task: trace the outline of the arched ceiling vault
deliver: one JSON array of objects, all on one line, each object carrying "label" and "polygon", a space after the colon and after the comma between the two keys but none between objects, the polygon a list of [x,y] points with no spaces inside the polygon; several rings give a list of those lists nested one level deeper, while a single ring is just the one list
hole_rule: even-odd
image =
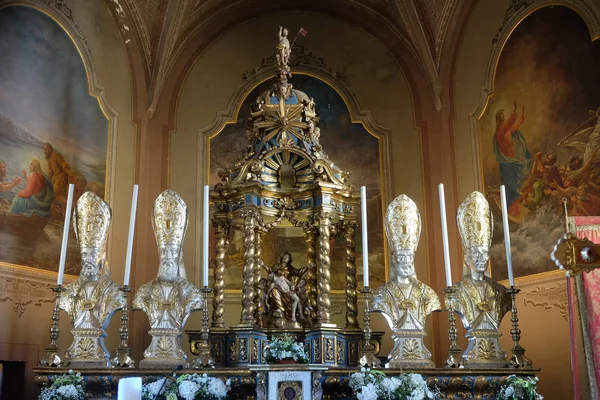
[{"label": "arched ceiling vault", "polygon": [[477,0],[275,0],[105,0],[113,12],[128,46],[135,46],[134,54],[141,59],[136,65],[143,65],[146,97],[146,109],[152,114],[157,105],[169,75],[180,71],[173,70],[182,54],[197,53],[187,48],[196,46],[204,48],[208,45],[197,41],[213,40],[242,21],[268,13],[296,10],[317,12],[347,21],[368,32],[385,45],[400,65],[415,64],[427,83],[436,108],[440,107],[441,88],[440,69],[444,67],[444,47],[461,25],[460,21],[452,21],[455,17],[465,15],[461,10],[474,4]]}]

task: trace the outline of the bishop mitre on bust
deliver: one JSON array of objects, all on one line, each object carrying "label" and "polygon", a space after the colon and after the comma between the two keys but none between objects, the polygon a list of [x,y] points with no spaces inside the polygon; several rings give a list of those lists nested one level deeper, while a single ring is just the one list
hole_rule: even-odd
[{"label": "bishop mitre on bust", "polygon": [[185,268],[183,261],[182,247],[188,223],[188,211],[185,203],[178,194],[170,190],[166,190],[158,196],[154,204],[152,221],[159,252],[159,261],[158,276],[153,280],[141,286],[134,297],[133,310],[143,310],[150,322],[150,329],[149,333],[152,337],[152,342],[144,354],[144,358],[140,363],[141,368],[173,368],[180,365],[188,368],[187,357],[180,344],[183,328],[190,313],[203,307],[202,295],[199,289],[187,281]]},{"label": "bishop mitre on bust", "polygon": [[499,329],[502,318],[510,310],[511,300],[506,288],[486,275],[488,269],[489,255],[492,240],[493,226],[493,218],[488,201],[482,193],[476,191],[470,194],[459,207],[457,214],[457,223],[464,251],[464,267],[465,274],[460,282],[454,285],[457,292],[453,301],[454,309],[460,316],[467,331],[466,337],[470,340],[464,356],[470,368],[497,368],[506,366],[506,354],[500,346],[498,339],[501,335]]},{"label": "bishop mitre on bust", "polygon": [[417,279],[414,264],[414,258],[420,237],[421,227],[420,215],[416,205],[408,196],[401,194],[387,208],[385,219],[385,226],[386,232],[392,252],[392,272],[390,281],[375,290],[373,304],[371,310],[383,313],[391,328],[394,341],[394,347],[388,358],[387,368],[428,367],[434,367],[429,350],[424,346],[423,339],[425,332],[425,320],[430,313],[441,308],[437,294],[428,286]]},{"label": "bishop mitre on bust", "polygon": [[81,270],[79,278],[65,287],[65,291],[61,293],[59,305],[70,317],[72,325],[73,342],[66,353],[66,358],[74,368],[105,368],[109,366],[110,355],[104,345],[105,331],[113,314],[124,306],[125,300],[123,294],[109,276],[109,270],[106,261],[106,244],[111,217],[111,210],[108,204],[92,192],[86,192],[79,199],[75,208],[73,226],[80,247],[81,263]]}]

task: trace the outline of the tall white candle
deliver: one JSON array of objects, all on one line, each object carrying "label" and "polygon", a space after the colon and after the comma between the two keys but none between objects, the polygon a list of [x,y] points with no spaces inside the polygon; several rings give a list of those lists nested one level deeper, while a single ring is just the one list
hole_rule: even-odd
[{"label": "tall white candle", "polygon": [[364,287],[369,287],[369,276],[368,259],[368,255],[367,214],[367,206],[366,187],[362,185],[361,190],[361,214],[362,236],[363,265],[363,271]]},{"label": "tall white candle", "polygon": [[512,259],[510,239],[510,229],[508,221],[508,217],[506,195],[505,186],[501,184],[500,188],[502,213],[504,233],[505,242],[505,246],[507,265],[509,284],[510,286],[514,286],[514,280],[512,264]]},{"label": "tall white candle", "polygon": [[452,286],[452,281],[450,259],[449,251],[448,234],[445,201],[444,187],[441,182],[438,187],[439,191],[440,207],[441,216],[442,232],[443,248],[445,269],[446,281],[447,288]]},{"label": "tall white candle", "polygon": [[131,270],[131,266],[132,252],[134,236],[135,224],[137,207],[138,195],[138,186],[136,183],[133,188],[132,202],[130,218],[129,232],[127,248],[125,269],[124,278],[124,285],[127,286],[129,285]]},{"label": "tall white candle", "polygon": [[203,195],[203,256],[202,260],[203,274],[203,286],[208,288],[209,280],[209,186],[205,184]]},{"label": "tall white candle", "polygon": [[73,184],[69,184],[68,191],[67,201],[65,209],[65,216],[63,232],[61,251],[60,256],[58,276],[57,281],[57,285],[62,285],[63,283],[65,267],[68,239],[70,227],[70,221],[72,209],[74,186]]}]

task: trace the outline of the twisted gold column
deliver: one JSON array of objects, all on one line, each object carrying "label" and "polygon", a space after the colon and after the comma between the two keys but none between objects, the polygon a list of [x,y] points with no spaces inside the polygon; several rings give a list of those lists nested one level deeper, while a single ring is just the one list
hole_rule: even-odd
[{"label": "twisted gold column", "polygon": [[[255,253],[254,276],[254,285],[256,286],[260,281],[260,269],[263,264],[261,258],[261,246],[262,236],[265,232],[264,233],[260,228],[256,233]],[[263,294],[260,288],[255,291],[254,300],[253,300],[255,307],[255,320],[258,325],[262,326],[263,322],[262,317],[263,310],[262,303],[262,298]]]},{"label": "twisted gold column", "polygon": [[[305,275],[307,284],[306,287],[306,291],[309,307],[310,305],[310,315],[311,325],[314,324],[317,319],[317,277],[315,269],[309,268]],[[307,256],[307,263],[309,264],[316,265],[315,236],[315,227],[311,225],[304,228]]]},{"label": "twisted gold column", "polygon": [[242,308],[240,325],[246,325],[250,326],[255,324],[254,315],[254,301],[255,293],[254,282],[255,280],[254,275],[256,240],[256,217],[254,212],[250,211],[244,215],[244,256],[243,279]]},{"label": "twisted gold column", "polygon": [[330,284],[331,277],[330,272],[330,243],[329,245],[331,225],[329,213],[323,211],[319,216],[319,224],[318,255],[318,290],[317,303],[318,309],[317,324],[322,326],[327,325],[331,325],[331,320],[330,309],[331,305],[330,298],[331,289]]},{"label": "twisted gold column", "polygon": [[345,249],[346,253],[346,287],[345,291],[346,297],[346,329],[359,329],[359,325],[357,320],[358,312],[357,282],[356,277],[357,270],[355,262],[355,233],[357,226],[357,222],[346,222],[344,225]]},{"label": "twisted gold column", "polygon": [[213,273],[214,277],[214,286],[213,303],[212,324],[212,328],[225,328],[224,313],[224,282],[225,262],[224,262],[227,245],[228,228],[225,221],[221,221],[214,224],[216,241],[216,253],[214,263],[214,269]]}]

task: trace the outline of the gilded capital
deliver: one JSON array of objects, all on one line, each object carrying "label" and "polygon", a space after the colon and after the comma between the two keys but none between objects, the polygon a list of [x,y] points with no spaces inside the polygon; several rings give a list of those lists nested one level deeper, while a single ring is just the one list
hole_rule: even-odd
[{"label": "gilded capital", "polygon": [[420,237],[421,229],[421,218],[417,206],[412,199],[405,195],[401,194],[391,202],[387,209],[385,219],[385,229],[391,249],[395,253],[399,250],[404,250],[409,249],[416,253]]},{"label": "gilded capital", "polygon": [[459,232],[464,249],[468,249],[474,247],[484,247],[488,248],[491,246],[493,231],[493,218],[489,204],[484,195],[478,191],[474,191],[468,196],[458,208],[457,217],[457,223]]}]

